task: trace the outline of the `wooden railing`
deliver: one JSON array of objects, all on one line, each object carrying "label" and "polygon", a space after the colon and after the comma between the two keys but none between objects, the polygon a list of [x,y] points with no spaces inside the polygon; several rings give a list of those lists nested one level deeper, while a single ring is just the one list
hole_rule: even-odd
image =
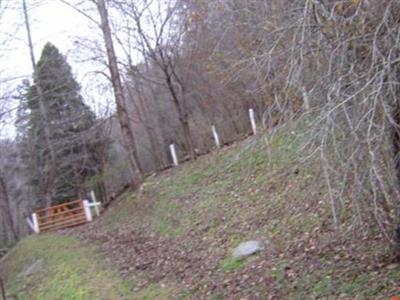
[{"label": "wooden railing", "polygon": [[76,226],[87,222],[87,219],[85,213],[84,205],[82,200],[74,200],[76,201],[69,202],[62,204],[42,209],[37,210],[36,213],[37,221],[40,232],[51,230],[55,230],[70,227]]}]

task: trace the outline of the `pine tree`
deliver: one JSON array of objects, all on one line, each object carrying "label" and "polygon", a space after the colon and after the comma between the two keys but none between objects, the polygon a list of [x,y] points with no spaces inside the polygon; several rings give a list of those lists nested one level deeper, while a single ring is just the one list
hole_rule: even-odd
[{"label": "pine tree", "polygon": [[[22,157],[27,175],[38,199],[46,199],[50,195],[53,203],[58,202],[81,196],[85,192],[84,183],[86,179],[97,174],[96,154],[92,128],[96,121],[94,113],[84,104],[79,85],[74,78],[70,67],[65,58],[54,45],[47,43],[42,51],[40,59],[37,64],[34,83],[26,87],[21,102],[19,114],[19,135]],[[49,133],[50,146],[45,136],[45,129]],[[42,91],[39,96],[37,90]],[[46,112],[43,116],[43,107]],[[41,110],[39,104],[43,105]]]}]

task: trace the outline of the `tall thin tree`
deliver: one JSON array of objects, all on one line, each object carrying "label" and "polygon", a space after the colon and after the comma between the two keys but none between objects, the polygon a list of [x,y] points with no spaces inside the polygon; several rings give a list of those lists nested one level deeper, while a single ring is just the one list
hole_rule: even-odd
[{"label": "tall thin tree", "polygon": [[[42,88],[41,83],[38,77],[38,73],[33,46],[32,37],[27,6],[26,4],[26,0],[22,0],[22,5],[24,16],[24,20],[26,29],[31,62],[33,70],[34,77],[34,81],[39,104],[40,112],[45,122],[48,123],[48,114],[45,106],[43,102],[43,92]],[[53,191],[52,190],[54,174],[56,166],[55,165],[55,153],[52,145],[50,141],[51,132],[50,131],[50,127],[44,127],[44,133],[46,146],[50,154],[50,166],[48,169],[48,173],[47,179],[48,179],[46,192],[44,194],[46,206],[51,205]]]},{"label": "tall thin tree", "polygon": [[[108,11],[104,0],[99,0],[96,2],[101,21],[101,29],[103,34],[108,60],[108,66],[111,76],[111,80],[114,92],[117,109],[118,119],[128,147],[128,155],[134,174],[134,180],[142,181],[142,171],[138,162],[133,131],[130,124],[128,114],[126,107],[126,101],[121,79],[120,72],[118,67],[117,58],[114,47],[108,15]],[[137,185],[135,181],[133,185]]]}]

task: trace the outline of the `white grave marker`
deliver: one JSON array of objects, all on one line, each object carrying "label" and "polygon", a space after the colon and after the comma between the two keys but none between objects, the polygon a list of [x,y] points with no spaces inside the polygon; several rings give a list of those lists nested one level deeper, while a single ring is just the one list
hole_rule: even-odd
[{"label": "white grave marker", "polygon": [[255,118],[255,113],[253,109],[251,109],[253,108],[249,109],[249,113],[252,129],[254,135],[258,134],[257,133],[257,130]]},{"label": "white grave marker", "polygon": [[213,124],[212,126],[212,131],[215,143],[218,149],[219,148],[221,147],[219,136],[215,126]]},{"label": "white grave marker", "polygon": [[176,152],[175,146],[174,144],[170,144],[170,150],[173,161],[174,166],[178,166],[178,160]]}]

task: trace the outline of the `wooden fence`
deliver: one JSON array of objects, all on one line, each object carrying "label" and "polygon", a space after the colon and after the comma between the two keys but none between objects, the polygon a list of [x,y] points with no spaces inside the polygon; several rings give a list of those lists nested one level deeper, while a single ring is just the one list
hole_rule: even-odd
[{"label": "wooden fence", "polygon": [[76,226],[87,222],[88,219],[85,213],[85,208],[83,200],[74,200],[76,201],[69,202],[62,204],[42,209],[36,210],[34,219],[36,217],[35,223],[37,223],[38,231],[43,232],[43,231],[54,230],[70,227]]},{"label": "wooden fence", "polygon": [[101,203],[96,201],[95,193],[92,190],[91,195],[91,203],[87,200],[81,200],[81,199],[37,210],[32,214],[31,218],[27,216],[26,220],[30,228],[36,233],[51,230],[56,230],[76,226],[92,221],[93,217],[92,212],[92,207],[96,215],[99,216]]},{"label": "wooden fence", "polygon": [[92,212],[92,207],[94,210],[96,215],[99,216],[101,203],[96,201],[96,198],[93,191],[91,194],[92,201],[84,200],[77,200],[36,210],[32,215],[32,218],[25,218],[29,226],[34,232],[38,233],[43,231],[54,230],[80,225],[92,221],[93,217]]}]

